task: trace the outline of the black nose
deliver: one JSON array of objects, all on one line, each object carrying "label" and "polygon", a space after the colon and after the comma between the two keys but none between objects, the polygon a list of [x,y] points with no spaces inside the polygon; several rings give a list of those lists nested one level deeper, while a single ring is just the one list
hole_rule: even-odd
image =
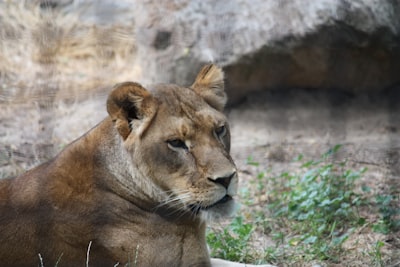
[{"label": "black nose", "polygon": [[226,189],[227,189],[232,179],[236,174],[236,172],[234,172],[230,175],[225,177],[218,177],[217,179],[213,179],[209,178],[209,180],[215,183],[220,184]]}]

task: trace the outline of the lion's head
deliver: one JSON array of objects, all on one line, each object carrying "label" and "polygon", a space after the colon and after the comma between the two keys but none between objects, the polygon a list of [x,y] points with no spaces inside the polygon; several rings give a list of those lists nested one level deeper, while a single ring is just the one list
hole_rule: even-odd
[{"label": "lion's head", "polygon": [[131,179],[137,180],[136,185],[140,186],[146,196],[151,198],[158,207],[166,207],[181,216],[188,213],[192,216],[204,218],[213,218],[230,215],[234,207],[234,202],[232,198],[236,193],[238,180],[237,170],[233,161],[229,154],[230,148],[230,132],[227,119],[222,112],[226,102],[222,70],[214,65],[207,65],[201,70],[192,86],[188,87],[182,87],[175,85],[157,85],[147,89],[136,83],[129,82],[116,85],[109,97],[107,103],[107,109],[123,142],[131,163]]}]

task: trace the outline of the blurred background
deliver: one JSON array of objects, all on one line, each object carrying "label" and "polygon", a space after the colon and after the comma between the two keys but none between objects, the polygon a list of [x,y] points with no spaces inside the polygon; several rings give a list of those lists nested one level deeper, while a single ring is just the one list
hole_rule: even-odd
[{"label": "blurred background", "polygon": [[[284,172],[296,171],[299,167],[296,157],[314,158],[340,143],[342,148],[331,157],[330,161],[344,161],[352,168],[369,168],[360,182],[377,194],[393,196],[386,205],[393,206],[397,217],[400,165],[400,2],[396,0],[278,0],[233,0],[229,1],[149,0],[92,1],[88,0],[0,0],[0,178],[16,175],[54,156],[66,145],[94,126],[106,116],[105,101],[109,91],[115,83],[131,80],[147,85],[154,83],[174,83],[189,86],[202,65],[213,62],[223,67],[226,79],[226,89],[230,100],[226,112],[231,122],[232,138],[232,153],[241,171],[242,183],[245,188],[260,171],[260,164],[272,176]],[[347,244],[348,250],[334,266],[373,266],[366,255],[382,242],[382,266],[398,266],[400,239],[397,231],[381,234],[364,227],[352,239],[355,243]],[[381,219],[380,215],[370,215],[371,224]],[[307,262],[297,261],[298,266],[310,266]],[[297,266],[285,262],[282,266]]]}]

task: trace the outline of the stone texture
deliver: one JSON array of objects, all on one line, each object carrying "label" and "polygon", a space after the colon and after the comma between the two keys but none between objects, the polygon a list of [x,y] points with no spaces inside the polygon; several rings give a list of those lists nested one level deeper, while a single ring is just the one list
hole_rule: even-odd
[{"label": "stone texture", "polygon": [[358,0],[321,0],[317,1],[295,0],[259,0],[247,1],[243,0],[221,1],[206,0],[202,1],[177,0],[163,1],[135,1],[134,12],[138,50],[138,57],[135,64],[142,69],[142,79],[148,83],[166,81],[190,84],[200,65],[212,61],[225,67],[229,93],[232,102],[237,102],[250,92],[263,89],[296,88],[338,89],[350,92],[380,91],[393,86],[400,82],[400,15],[400,1]]}]

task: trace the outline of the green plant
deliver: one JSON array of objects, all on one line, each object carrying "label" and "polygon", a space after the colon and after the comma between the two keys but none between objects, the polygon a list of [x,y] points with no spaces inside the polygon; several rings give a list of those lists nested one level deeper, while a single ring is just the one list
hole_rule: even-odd
[{"label": "green plant", "polygon": [[[335,261],[342,244],[347,238],[357,224],[365,221],[358,216],[357,209],[362,203],[362,196],[354,191],[356,181],[367,169],[357,171],[345,169],[345,162],[333,162],[328,159],[340,148],[339,144],[326,153],[317,161],[311,160],[302,164],[301,168],[302,172],[295,174],[283,173],[275,182],[275,189],[272,194],[273,198],[269,206],[274,216],[286,219],[292,231],[292,237],[288,240],[289,245],[300,250],[305,258],[323,260],[329,259]],[[297,158],[302,160],[302,156]]]},{"label": "green plant", "polygon": [[372,259],[372,262],[373,266],[381,267],[385,266],[385,265],[384,261],[382,257],[382,253],[381,250],[384,245],[385,244],[381,241],[377,241],[374,246],[372,251],[369,253]]},{"label": "green plant", "polygon": [[[367,170],[366,168],[354,169],[350,163],[344,160],[335,160],[341,158],[335,155],[341,146],[337,145],[322,155],[319,159],[307,161],[303,155],[299,155],[292,164],[298,166],[297,170],[284,172],[279,175],[274,175],[271,168],[266,169],[251,157],[247,158],[247,164],[257,173],[247,187],[242,187],[240,191],[243,217],[236,217],[231,224],[216,230],[209,230],[207,238],[213,256],[242,262],[261,263],[265,262],[276,263],[282,266],[301,266],[316,262],[321,265],[334,263],[344,266],[351,262],[352,257],[360,258],[360,253],[368,255],[360,265],[383,266],[390,260],[386,252],[382,249],[385,243],[377,240],[373,249],[358,251],[347,248],[354,246],[352,238],[369,234],[375,234],[371,231],[387,234],[400,230],[400,211],[397,194],[391,193],[376,195],[373,188],[362,184],[360,179]],[[254,240],[258,240],[258,246],[254,246]],[[350,238],[346,246],[342,245]],[[380,218],[376,222],[376,214]],[[265,244],[260,248],[259,243]],[[347,261],[343,259],[349,257]]]},{"label": "green plant", "polygon": [[396,202],[398,203],[399,198],[390,194],[386,194],[382,195],[380,194],[375,196],[375,202],[379,210],[380,214],[380,219],[372,226],[374,231],[385,234],[396,231],[400,230],[400,220],[398,216],[400,215],[400,207],[396,206]]},{"label": "green plant", "polygon": [[234,218],[232,222],[226,227],[210,230],[207,235],[207,241],[210,247],[212,256],[241,262],[248,261],[248,250],[250,238],[253,232],[254,228],[252,224],[245,223],[242,217],[239,216]]}]

